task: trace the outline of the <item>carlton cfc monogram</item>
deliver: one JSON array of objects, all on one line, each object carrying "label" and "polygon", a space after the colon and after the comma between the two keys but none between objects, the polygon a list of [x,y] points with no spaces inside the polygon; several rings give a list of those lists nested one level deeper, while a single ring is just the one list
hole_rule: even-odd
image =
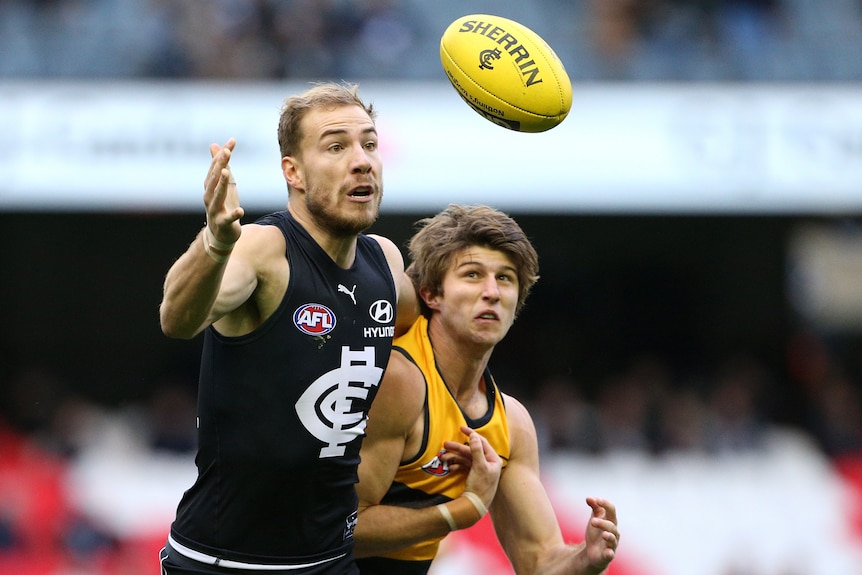
[{"label": "carlton cfc monogram", "polygon": [[366,400],[371,388],[377,386],[382,376],[383,370],[375,365],[375,348],[370,346],[356,352],[345,345],[341,353],[341,366],[325,373],[310,385],[295,404],[297,414],[304,427],[316,438],[327,444],[319,452],[320,459],[344,455],[346,445],[363,434],[366,426],[366,417],[364,412],[353,409],[353,399]]}]

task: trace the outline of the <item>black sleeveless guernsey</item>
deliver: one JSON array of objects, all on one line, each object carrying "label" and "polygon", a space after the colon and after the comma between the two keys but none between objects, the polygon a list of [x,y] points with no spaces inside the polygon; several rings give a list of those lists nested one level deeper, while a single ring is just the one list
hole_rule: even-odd
[{"label": "black sleeveless guernsey", "polygon": [[182,497],[170,538],[184,548],[229,561],[256,564],[312,564],[351,551],[357,507],[357,467],[367,414],[389,356],[394,328],[396,297],[392,274],[378,242],[360,234],[353,267],[340,269],[286,210],[262,217],[255,223],[277,226],[285,236],[291,276],[283,300],[271,317],[255,331],[242,337],[224,337],[210,327],[205,332],[199,383],[197,481]]}]

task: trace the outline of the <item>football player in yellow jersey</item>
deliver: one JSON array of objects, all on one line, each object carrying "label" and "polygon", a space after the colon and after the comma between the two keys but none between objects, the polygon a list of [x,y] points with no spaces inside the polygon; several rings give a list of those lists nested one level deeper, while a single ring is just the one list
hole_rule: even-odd
[{"label": "football player in yellow jersey", "polygon": [[538,277],[538,255],[519,225],[507,215],[488,206],[452,206],[425,221],[408,245],[412,262],[407,270],[420,296],[423,314],[407,333],[395,339],[389,363],[369,416],[359,469],[359,515],[355,533],[355,552],[362,575],[410,575],[427,573],[441,541],[450,531],[471,527],[489,511],[498,537],[517,574],[598,574],[606,570],[615,555],[619,539],[615,506],[607,500],[587,497],[592,514],[587,524],[584,544],[565,544],[555,513],[540,479],[537,436],[531,417],[521,402],[499,391],[487,366],[495,345],[504,338]]}]

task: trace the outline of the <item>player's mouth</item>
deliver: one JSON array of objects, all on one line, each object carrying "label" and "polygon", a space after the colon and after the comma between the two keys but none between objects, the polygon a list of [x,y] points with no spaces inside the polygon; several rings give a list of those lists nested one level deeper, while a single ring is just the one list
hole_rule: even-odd
[{"label": "player's mouth", "polygon": [[374,195],[374,188],[371,186],[357,186],[348,192],[347,193],[347,197],[357,202],[370,202]]},{"label": "player's mouth", "polygon": [[351,189],[348,193],[348,197],[360,200],[363,199],[367,199],[372,197],[374,192],[372,186],[358,186]]},{"label": "player's mouth", "polygon": [[498,314],[492,311],[485,311],[476,316],[479,320],[499,320]]}]

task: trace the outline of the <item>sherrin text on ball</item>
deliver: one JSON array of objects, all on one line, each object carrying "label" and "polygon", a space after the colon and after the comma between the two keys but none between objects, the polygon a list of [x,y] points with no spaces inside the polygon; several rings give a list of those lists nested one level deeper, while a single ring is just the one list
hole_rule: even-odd
[{"label": "sherrin text on ball", "polygon": [[572,86],[566,70],[554,51],[537,33],[517,22],[495,15],[475,14],[461,17],[450,24],[441,37],[440,50],[441,63],[449,81],[468,105],[489,121],[511,130],[523,132],[543,132],[556,126],[564,120],[570,111],[572,102]]}]

